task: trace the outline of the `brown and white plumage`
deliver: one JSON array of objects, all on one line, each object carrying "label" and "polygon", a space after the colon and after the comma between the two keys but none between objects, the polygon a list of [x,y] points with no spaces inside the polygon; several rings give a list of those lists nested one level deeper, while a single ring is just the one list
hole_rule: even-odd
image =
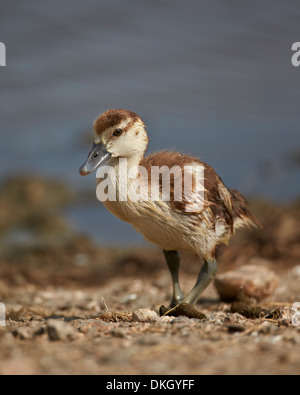
[{"label": "brown and white plumage", "polygon": [[[243,226],[258,225],[258,222],[252,214],[243,196],[237,191],[226,187],[220,178],[210,166],[193,157],[175,152],[163,151],[144,156],[148,145],[148,138],[144,123],[135,113],[124,110],[109,110],[100,116],[94,123],[95,135],[95,143],[87,161],[81,168],[81,174],[85,175],[94,170],[105,161],[106,165],[111,167],[117,175],[114,185],[116,199],[103,202],[107,209],[117,217],[131,224],[149,241],[159,246],[164,250],[167,262],[173,278],[173,305],[179,302],[183,299],[178,280],[179,258],[176,252],[180,250],[195,253],[204,258],[205,263],[199,275],[196,285],[184,301],[195,305],[201,293],[211,281],[216,272],[215,253],[216,246],[221,243],[227,243],[235,230]],[[181,195],[179,200],[174,187],[176,178],[182,175],[174,173],[170,180],[170,197],[168,201],[161,199],[154,201],[150,199],[132,200],[129,195],[124,199],[118,199],[120,187],[125,177],[129,187],[137,180],[149,193],[151,186],[151,169],[155,166],[162,169],[164,165],[169,169],[177,166],[183,172],[188,166],[193,181],[189,189],[185,188],[183,177]],[[193,188],[193,183],[197,181],[194,169],[200,165],[204,170],[202,183],[204,188],[201,197]],[[162,194],[163,171],[157,186]],[[138,165],[147,170],[146,175],[135,170]],[[123,163],[119,158],[126,158],[126,169]],[[98,183],[104,180],[100,176]]]}]

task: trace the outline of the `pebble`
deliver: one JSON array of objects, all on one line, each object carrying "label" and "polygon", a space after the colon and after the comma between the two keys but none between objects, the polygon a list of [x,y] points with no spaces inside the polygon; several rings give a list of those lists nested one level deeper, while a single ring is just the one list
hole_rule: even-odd
[{"label": "pebble", "polygon": [[128,304],[133,301],[135,301],[138,297],[138,295],[136,294],[128,294],[130,295],[126,295],[123,299],[123,303]]},{"label": "pebble", "polygon": [[154,310],[146,309],[138,309],[133,312],[132,317],[133,321],[138,322],[153,322],[157,320],[158,319],[158,315],[157,314]]},{"label": "pebble", "polygon": [[261,300],[267,296],[272,295],[279,285],[279,277],[271,270],[265,267],[256,265],[245,265],[235,270],[217,275],[215,282],[215,286],[222,300],[227,301],[235,301],[242,288],[246,296],[253,297],[257,300]]},{"label": "pebble", "polygon": [[176,317],[172,319],[171,323],[174,324],[190,324],[195,322],[199,322],[198,321],[197,319],[193,319],[183,316],[178,316],[180,317]]},{"label": "pebble", "polygon": [[280,342],[281,340],[282,342],[283,337],[280,335],[275,336],[271,337],[270,341],[272,344],[276,344]]},{"label": "pebble", "polygon": [[117,338],[125,338],[126,336],[126,331],[124,329],[120,328],[115,328],[110,331],[110,333],[111,335]]},{"label": "pebble", "polygon": [[76,340],[78,337],[78,333],[75,328],[71,325],[59,320],[52,319],[48,321],[47,326],[47,330],[48,336],[50,341],[69,340],[69,341]]},{"label": "pebble", "polygon": [[155,324],[156,327],[163,327],[169,324],[171,324],[174,318],[175,317],[167,316],[161,316],[163,317],[158,317],[158,318]]},{"label": "pebble", "polygon": [[227,328],[228,332],[231,333],[240,333],[245,331],[246,330],[245,327],[244,327],[240,325],[228,325]]},{"label": "pebble", "polygon": [[12,332],[13,336],[22,340],[28,340],[32,339],[37,336],[43,335],[45,331],[44,327],[37,325],[39,326],[27,327],[23,327],[15,328]]},{"label": "pebble", "polygon": [[27,340],[32,338],[33,336],[33,334],[31,328],[27,327],[21,327],[12,331],[12,333],[15,337],[20,339],[23,340]]},{"label": "pebble", "polygon": [[300,265],[296,265],[298,266],[295,266],[291,272],[290,272],[293,278],[298,279],[300,279]]}]

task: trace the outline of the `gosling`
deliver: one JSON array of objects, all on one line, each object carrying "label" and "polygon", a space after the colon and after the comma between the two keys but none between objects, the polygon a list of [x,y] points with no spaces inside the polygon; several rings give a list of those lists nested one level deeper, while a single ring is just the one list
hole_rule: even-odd
[{"label": "gosling", "polygon": [[[193,157],[175,152],[165,151],[158,152],[145,156],[148,145],[148,137],[145,125],[139,116],[133,112],[121,109],[111,109],[99,116],[94,123],[94,143],[87,160],[80,168],[80,174],[86,176],[97,169],[97,192],[102,183],[111,189],[109,196],[101,200],[106,208],[113,214],[122,220],[128,222],[148,240],[163,249],[165,259],[171,274],[173,291],[170,308],[184,302],[195,306],[203,292],[213,280],[217,271],[217,264],[215,256],[216,247],[220,244],[227,244],[230,238],[238,228],[251,225],[260,226],[256,218],[252,215],[244,198],[238,191],[226,187],[220,178],[210,166]],[[179,278],[180,259],[178,251],[184,251],[197,254],[204,261],[195,285],[189,294],[185,297],[180,287]],[[165,186],[169,186],[169,198],[164,198]],[[159,177],[154,180],[153,169],[158,170]],[[163,183],[166,174],[169,175],[169,182]],[[155,198],[149,191],[153,191],[157,187]],[[106,178],[101,170],[105,168]],[[101,187],[102,192],[106,189]],[[186,173],[191,177],[186,177]]]}]

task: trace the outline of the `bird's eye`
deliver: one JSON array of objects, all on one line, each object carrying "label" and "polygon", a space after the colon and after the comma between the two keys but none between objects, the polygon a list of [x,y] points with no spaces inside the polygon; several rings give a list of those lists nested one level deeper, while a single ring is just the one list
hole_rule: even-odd
[{"label": "bird's eye", "polygon": [[122,129],[116,129],[113,134],[113,136],[120,136],[122,133],[123,132]]}]

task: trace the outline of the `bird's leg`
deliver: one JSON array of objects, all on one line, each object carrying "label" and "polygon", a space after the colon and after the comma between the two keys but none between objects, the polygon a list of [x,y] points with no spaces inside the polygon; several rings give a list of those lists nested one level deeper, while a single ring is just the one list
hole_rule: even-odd
[{"label": "bird's leg", "polygon": [[184,297],[179,284],[179,279],[178,277],[180,265],[180,260],[179,253],[176,251],[169,251],[163,250],[165,256],[166,262],[170,271],[172,279],[173,290],[173,294],[170,307],[173,307],[177,305],[183,301]]},{"label": "bird's leg", "polygon": [[183,301],[183,303],[187,303],[194,306],[196,305],[202,292],[207,288],[214,278],[216,274],[217,270],[217,263],[215,259],[204,259],[204,263],[198,276],[198,278],[196,283],[192,290]]}]

